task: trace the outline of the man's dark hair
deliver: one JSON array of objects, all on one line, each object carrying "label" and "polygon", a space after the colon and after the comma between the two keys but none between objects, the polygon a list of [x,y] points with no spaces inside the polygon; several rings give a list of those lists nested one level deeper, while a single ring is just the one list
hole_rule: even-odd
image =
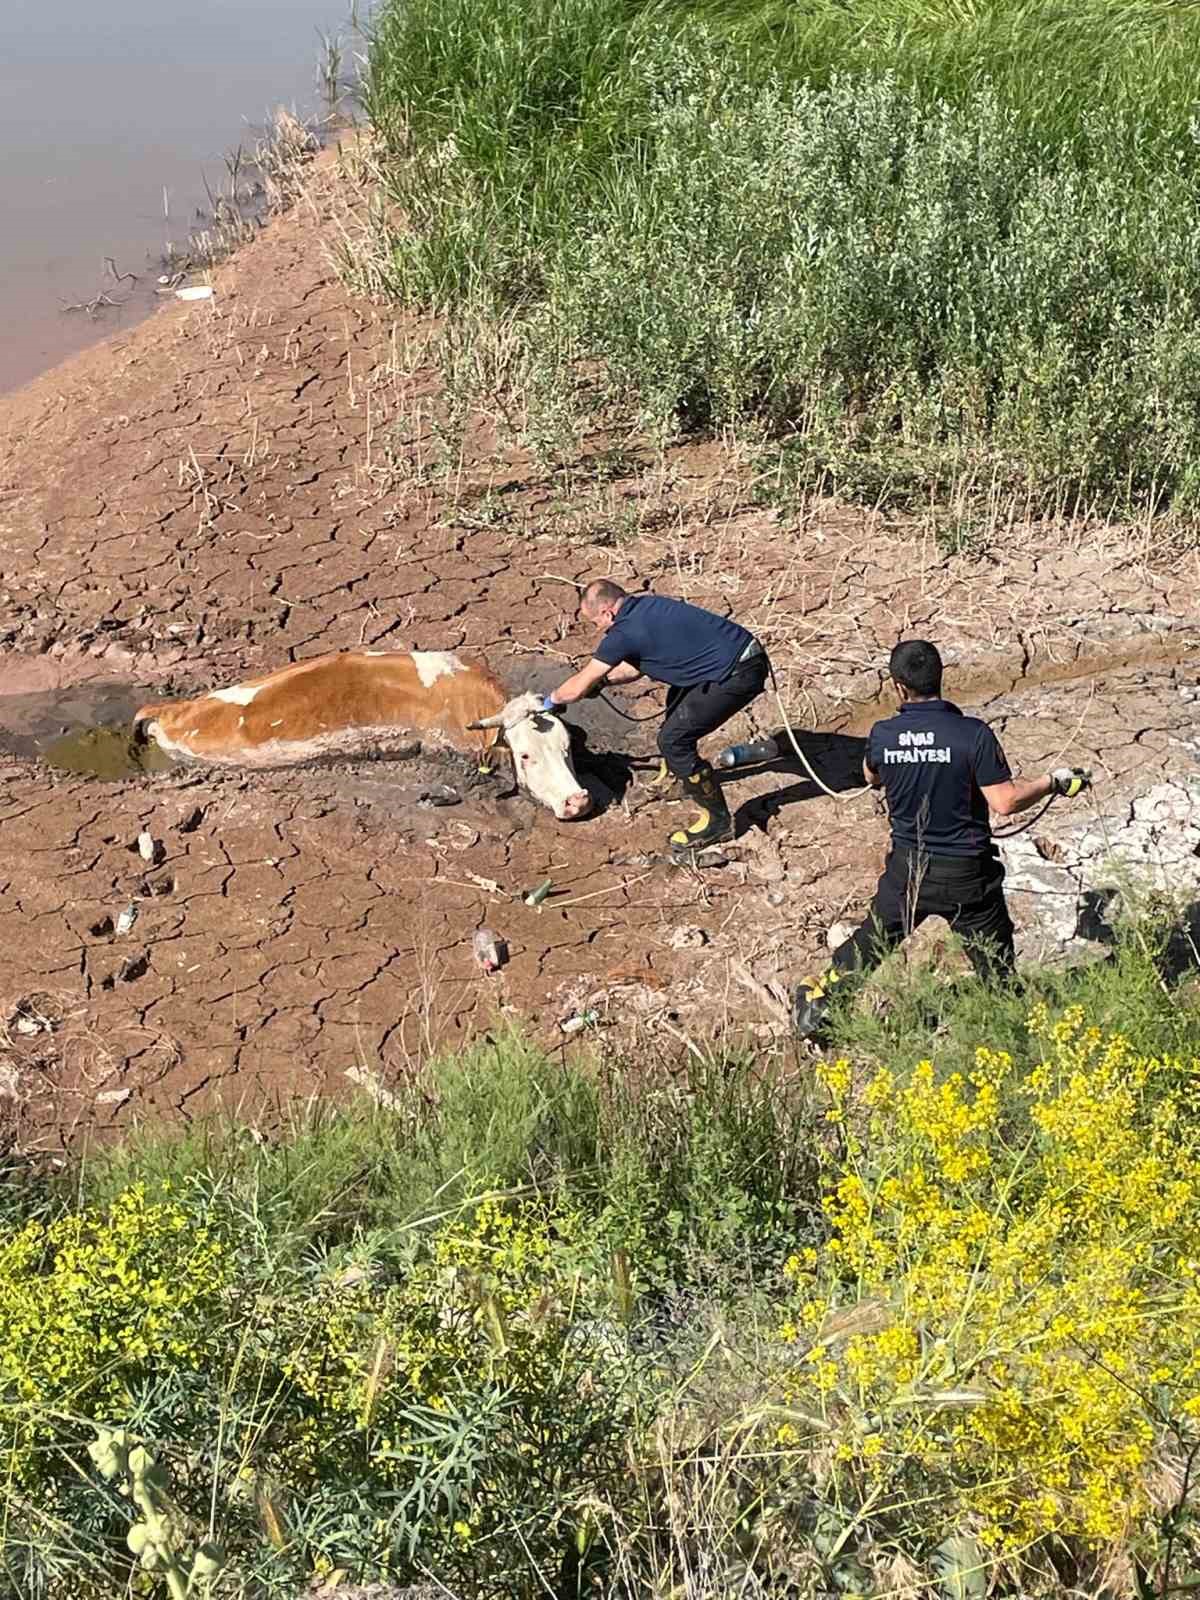
[{"label": "man's dark hair", "polygon": [[889,667],[891,678],[917,696],[935,697],[940,695],[943,675],[943,663],[937,648],[925,640],[908,640],[898,643],[891,652]]},{"label": "man's dark hair", "polygon": [[598,604],[614,604],[627,597],[627,592],[612,580],[600,579],[594,581],[587,586],[581,598],[581,604],[587,606]]}]

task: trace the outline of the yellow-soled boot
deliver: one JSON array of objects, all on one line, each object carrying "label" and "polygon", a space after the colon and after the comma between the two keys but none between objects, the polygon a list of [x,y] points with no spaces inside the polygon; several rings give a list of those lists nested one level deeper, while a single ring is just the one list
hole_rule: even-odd
[{"label": "yellow-soled boot", "polygon": [[803,980],[793,992],[791,1009],[792,1027],[795,1034],[802,1039],[820,1042],[827,1034],[826,1024],[830,1005],[830,990],[840,981],[842,974],[832,967],[819,978]]},{"label": "yellow-soled boot", "polygon": [[733,820],[710,765],[704,763],[688,778],[681,780],[680,789],[682,797],[694,800],[700,810],[697,818],[686,828],[672,833],[669,842],[673,851],[698,851],[729,839],[733,836]]}]

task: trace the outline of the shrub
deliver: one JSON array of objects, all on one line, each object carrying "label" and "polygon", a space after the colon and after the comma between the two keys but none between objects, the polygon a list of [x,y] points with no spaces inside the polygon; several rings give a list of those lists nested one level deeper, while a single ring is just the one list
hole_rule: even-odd
[{"label": "shrub", "polygon": [[765,427],[793,438],[811,481],[899,482],[910,499],[914,472],[936,491],[967,480],[1042,507],[1195,507],[1200,491],[1200,253],[1193,215],[1198,160],[1190,73],[1198,24],[1182,7],[1093,4],[1077,17],[998,5],[956,10],[829,4],[715,8],[716,21],[616,0],[396,0],[384,7],[371,48],[369,105],[386,143],[386,181],[407,222],[387,237],[378,279],[407,300],[460,311],[470,329],[507,308],[522,324],[526,355],[516,381],[548,416],[621,407],[657,428]]},{"label": "shrub", "polygon": [[972,1072],[939,1079],[928,1060],[904,1076],[883,1068],[857,1088],[844,1060],[824,1067],[833,1123],[844,1132],[844,1155],[830,1170],[826,1202],[831,1234],[823,1248],[793,1257],[794,1299],[781,1335],[787,1349],[779,1439],[785,1446],[821,1444],[828,1463],[825,1493],[847,1528],[869,1524],[917,1556],[957,1532],[974,1534],[991,1560],[1054,1541],[1078,1547],[1159,1546],[1172,1474],[1200,1452],[1200,1060],[1141,1054],[1119,1032],[1103,1033],[1076,1006],[1056,1019],[1037,1011],[1030,1030],[1043,1049],[1032,1071],[1018,1072],[1010,1055],[980,1047]]},{"label": "shrub", "polygon": [[35,1220],[0,1240],[0,1387],[8,1422],[7,1476],[29,1492],[44,1478],[69,1470],[69,1465],[49,1444],[74,1437],[72,1415],[101,1419],[130,1414],[143,1387],[164,1367],[196,1372],[221,1360],[221,1324],[233,1262],[219,1230],[172,1196],[150,1199],[143,1184],[134,1184],[105,1209],[69,1212],[48,1224]]}]

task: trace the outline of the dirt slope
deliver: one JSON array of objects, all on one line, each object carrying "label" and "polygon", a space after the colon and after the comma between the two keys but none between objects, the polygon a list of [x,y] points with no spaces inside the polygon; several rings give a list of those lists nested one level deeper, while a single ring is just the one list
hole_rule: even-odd
[{"label": "dirt slope", "polygon": [[[789,520],[757,507],[737,459],[714,446],[685,446],[610,473],[545,476],[476,421],[447,467],[429,327],[347,294],[329,264],[343,227],[345,186],[326,160],[298,207],[219,275],[212,304],[173,308],[0,403],[0,1012],[5,1079],[24,1100],[29,1137],[48,1143],[150,1114],[192,1114],[219,1096],[263,1114],[290,1096],[344,1087],[347,1074],[383,1082],[437,1040],[457,1041],[508,1013],[550,1032],[580,1005],[595,1003],[614,1028],[693,1034],[731,1016],[762,1023],[762,1005],[737,977],[793,979],[819,960],[826,928],[862,908],[886,833],[870,797],[835,804],[794,771],[745,778],[732,787],[746,828],[725,869],[680,874],[648,859],[677,817],[619,763],[596,768],[608,807],[586,824],[562,825],[494,786],[465,785],[462,805],[433,811],[417,803],[425,776],[393,763],[250,778],[194,773],[107,783],[53,771],[29,756],[46,733],[153,694],[226,682],[297,656],[359,643],[479,650],[515,685],[552,682],[590,643],[574,626],[570,580],[611,573],[734,612],[770,644],[791,716],[829,777],[849,783],[880,692],[886,652],[899,633],[932,635],[954,665],[952,694],[996,721],[1011,756],[1032,770],[1061,757],[1095,766],[1109,800],[1194,769],[1192,682],[1200,652],[1195,554],[1153,562],[1134,531],[1004,528],[984,556],[945,555],[929,533],[820,501]],[[590,747],[644,754],[653,731],[591,707]],[[501,978],[483,981],[470,961],[471,934],[483,919],[509,937],[513,959]],[[510,897],[550,875],[566,893],[537,912]],[[164,858],[148,868],[132,846],[143,828],[163,842]],[[140,914],[123,937],[109,927],[129,902]],[[642,716],[655,697],[625,701]]]}]

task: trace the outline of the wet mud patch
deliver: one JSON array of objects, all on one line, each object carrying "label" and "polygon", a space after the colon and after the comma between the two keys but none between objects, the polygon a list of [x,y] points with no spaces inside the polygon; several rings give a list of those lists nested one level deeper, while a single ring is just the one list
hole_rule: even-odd
[{"label": "wet mud patch", "polygon": [[84,683],[67,687],[0,696],[0,752],[25,760],[39,760],[59,770],[111,782],[166,772],[176,764],[158,747],[136,739],[133,727],[133,712],[149,698],[149,691],[125,683]]}]

